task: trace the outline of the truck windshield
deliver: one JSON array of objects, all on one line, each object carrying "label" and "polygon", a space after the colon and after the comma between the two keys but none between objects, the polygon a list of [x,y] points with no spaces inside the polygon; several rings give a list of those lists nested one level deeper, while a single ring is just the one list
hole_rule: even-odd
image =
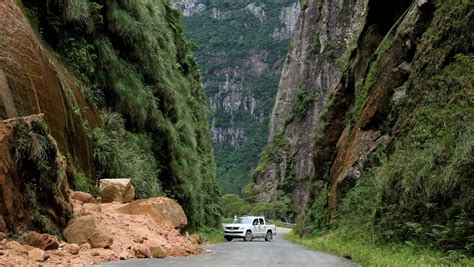
[{"label": "truck windshield", "polygon": [[245,217],[241,217],[236,219],[232,222],[235,224],[250,224],[252,223],[252,219],[250,218]]}]

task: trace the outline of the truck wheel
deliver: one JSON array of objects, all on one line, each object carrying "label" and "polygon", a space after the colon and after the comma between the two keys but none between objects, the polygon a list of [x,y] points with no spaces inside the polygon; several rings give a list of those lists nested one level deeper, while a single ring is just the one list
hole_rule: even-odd
[{"label": "truck wheel", "polygon": [[225,239],[229,242],[233,240],[233,237],[225,237]]},{"label": "truck wheel", "polygon": [[266,235],[265,240],[266,241],[270,242],[272,239],[273,235],[271,231],[268,231]]},{"label": "truck wheel", "polygon": [[252,241],[252,238],[253,240],[252,234],[250,230],[249,229],[246,233],[245,238],[244,236],[244,241]]}]

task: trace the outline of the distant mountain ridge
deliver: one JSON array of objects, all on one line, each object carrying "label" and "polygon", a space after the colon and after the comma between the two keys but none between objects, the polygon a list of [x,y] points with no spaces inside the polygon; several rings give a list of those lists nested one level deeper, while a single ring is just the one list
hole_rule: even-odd
[{"label": "distant mountain ridge", "polygon": [[217,165],[217,180],[223,192],[240,194],[243,187],[249,182],[253,168],[257,165],[259,153],[268,140],[268,124],[277,89],[281,71],[287,52],[288,46],[300,12],[299,2],[294,0],[264,1],[246,1],[174,0],[171,5],[182,12],[187,37],[196,44],[195,54],[201,68],[203,84],[213,115],[210,122]]}]

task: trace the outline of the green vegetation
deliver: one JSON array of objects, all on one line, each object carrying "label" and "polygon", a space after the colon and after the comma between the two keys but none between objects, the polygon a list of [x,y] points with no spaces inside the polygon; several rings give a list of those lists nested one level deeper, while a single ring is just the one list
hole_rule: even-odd
[{"label": "green vegetation", "polygon": [[151,147],[152,145],[151,138],[145,134],[135,134],[128,132],[124,129],[124,121],[120,114],[103,112],[102,116],[103,128],[98,128],[93,130],[93,138],[95,142],[94,158],[98,169],[98,173],[100,177],[130,177],[135,188],[136,198],[148,198],[162,195],[161,185],[156,178],[158,171]]},{"label": "green vegetation", "polygon": [[[203,0],[199,2],[206,5],[206,10],[192,16],[183,18],[187,31],[187,37],[197,44],[195,51],[196,56],[202,71],[205,84],[205,91],[208,97],[223,101],[225,97],[229,96],[230,92],[223,92],[222,87],[226,82],[226,73],[229,74],[231,84],[242,86],[241,95],[255,98],[256,104],[253,114],[242,108],[232,112],[222,107],[216,109],[212,117],[215,127],[224,129],[231,128],[244,130],[244,136],[239,142],[238,146],[232,146],[227,143],[215,143],[214,147],[217,166],[217,180],[221,189],[225,193],[231,193],[240,195],[243,188],[251,179],[252,170],[257,166],[259,153],[266,144],[268,137],[268,127],[269,119],[274,102],[280,76],[280,69],[283,64],[287,52],[289,40],[278,40],[271,37],[275,29],[284,27],[279,17],[283,7],[288,7],[296,2],[292,0],[277,0],[273,1],[255,0],[239,0],[225,1]],[[249,63],[249,58],[257,56],[270,68],[263,73],[257,74],[251,69]],[[264,11],[266,15],[263,22],[244,8],[252,2],[257,6],[265,5]],[[219,11],[222,16],[217,19],[213,18],[213,8]],[[239,73],[234,77],[234,69]]]},{"label": "green vegetation", "polygon": [[268,219],[272,219],[285,224],[286,225],[292,225],[288,224],[293,218],[294,212],[293,214],[292,202],[290,197],[282,195],[278,197],[276,201],[269,203],[264,202],[256,203],[241,199],[238,195],[232,194],[227,194],[222,197],[222,206],[224,211],[224,215],[228,218],[233,218],[234,216],[253,215],[263,215]]},{"label": "green vegetation", "polygon": [[202,236],[203,236],[205,242],[211,244],[224,243],[225,241],[223,233],[223,229],[221,228],[201,227],[197,233],[198,234]]},{"label": "green vegetation", "polygon": [[379,243],[374,244],[366,232],[359,232],[349,228],[344,228],[315,234],[309,237],[301,238],[293,232],[285,236],[286,239],[292,242],[303,245],[309,248],[317,250],[327,251],[339,256],[350,257],[352,261],[363,266],[451,266],[454,264],[461,266],[472,266],[474,263],[474,259],[466,259],[461,255],[454,253],[448,256],[442,253],[413,245],[388,243],[384,244]]},{"label": "green vegetation", "polygon": [[308,8],[309,4],[309,0],[299,0],[300,4],[302,10],[306,10]]},{"label": "green vegetation", "polygon": [[295,118],[301,120],[305,119],[307,115],[317,96],[308,92],[308,90],[303,86],[301,86],[298,91],[298,95],[292,108],[285,121],[286,125],[290,124]]},{"label": "green vegetation", "polygon": [[[18,187],[23,197],[18,204],[28,205],[32,214],[23,214],[31,217],[32,228],[37,230],[60,236],[60,228],[65,226],[66,220],[60,216],[69,216],[70,212],[63,202],[54,200],[50,198],[64,194],[62,186],[65,176],[60,168],[56,144],[53,139],[49,136],[50,130],[41,116],[35,116],[24,120],[20,119],[13,125],[10,152],[13,157],[16,169],[22,171],[17,171],[20,183]],[[56,205],[52,208],[43,204],[52,202],[55,204]]]},{"label": "green vegetation", "polygon": [[[354,261],[363,265],[379,265],[402,266],[444,264],[472,265],[474,252],[473,209],[474,129],[474,120],[471,115],[474,111],[472,93],[474,89],[474,64],[472,36],[464,31],[474,17],[473,2],[462,1],[455,5],[446,2],[438,3],[433,20],[419,42],[408,79],[403,87],[404,94],[393,108],[390,116],[396,116],[394,129],[387,130],[385,124],[378,129],[389,133],[392,138],[388,144],[382,145],[370,153],[361,168],[361,173],[354,184],[339,190],[345,190],[337,211],[329,212],[327,202],[331,187],[328,180],[329,171],[325,169],[311,183],[311,206],[307,209],[305,218],[298,227],[311,226],[313,230],[310,237],[301,239],[293,234],[288,239],[315,249],[326,250],[344,256],[351,256]],[[359,118],[381,70],[379,56],[398,40],[386,39],[379,48],[362,87],[356,90],[355,102],[350,110],[353,122],[345,120],[346,127]],[[330,107],[340,95],[334,94],[328,102],[322,116],[324,124],[331,123]],[[319,128],[316,138],[325,138]],[[322,166],[330,163],[331,159],[318,163]],[[394,38],[407,38],[407,33]],[[392,117],[383,119],[389,121]]]},{"label": "green vegetation", "polygon": [[24,4],[46,42],[52,47],[81,82],[88,101],[97,105],[102,111],[105,125],[91,134],[96,144],[94,154],[99,176],[130,176],[137,187],[137,196],[144,197],[157,195],[162,192],[178,201],[185,210],[192,228],[204,225],[218,225],[221,210],[215,200],[219,198],[219,190],[215,181],[215,166],[208,125],[207,99],[202,91],[199,70],[191,50],[195,45],[184,39],[178,13],[170,8],[168,1],[147,0],[141,1],[114,0],[110,1],[92,0],[45,1],[23,0]]}]

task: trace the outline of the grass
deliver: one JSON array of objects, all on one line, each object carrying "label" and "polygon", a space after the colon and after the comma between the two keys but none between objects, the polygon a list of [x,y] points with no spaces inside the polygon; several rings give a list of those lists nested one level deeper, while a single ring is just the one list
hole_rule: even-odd
[{"label": "grass", "polygon": [[474,262],[474,258],[466,258],[457,254],[453,254],[449,256],[440,252],[430,250],[413,245],[391,244],[374,244],[372,240],[366,234],[367,238],[356,237],[353,231],[335,230],[337,231],[330,231],[320,236],[301,238],[293,231],[284,238],[294,243],[302,245],[311,249],[325,251],[340,256],[347,257],[351,257],[352,261],[363,266],[441,266],[445,265],[456,266],[473,266]]},{"label": "grass", "polygon": [[223,233],[223,229],[221,228],[201,227],[196,233],[204,237],[205,242],[211,244],[224,243],[225,241]]}]

